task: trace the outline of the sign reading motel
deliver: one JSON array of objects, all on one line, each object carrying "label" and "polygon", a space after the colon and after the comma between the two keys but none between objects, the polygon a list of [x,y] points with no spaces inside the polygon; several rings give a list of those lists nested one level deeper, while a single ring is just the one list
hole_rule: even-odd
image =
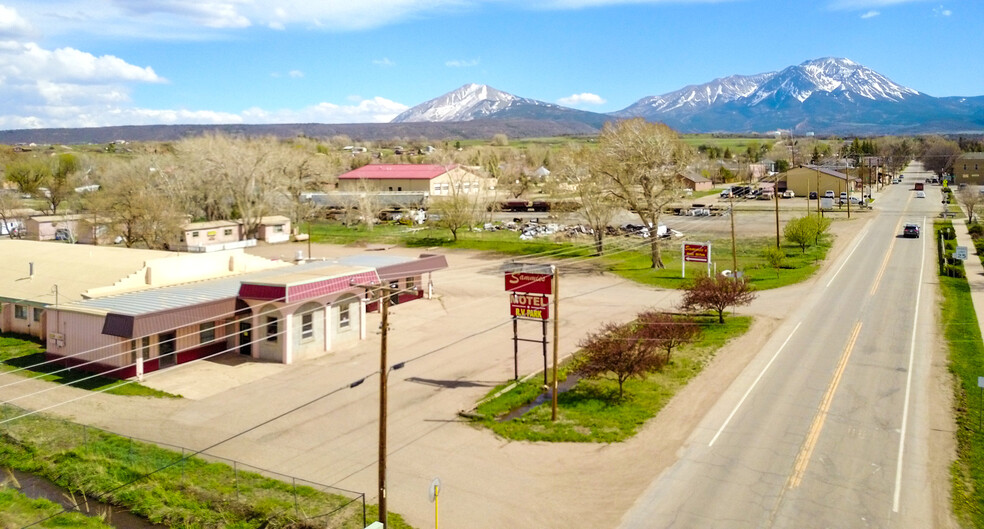
[{"label": "sign reading motel", "polygon": [[510,297],[510,315],[516,317],[547,320],[549,317],[549,298],[544,295],[532,295],[517,293],[513,293]]},{"label": "sign reading motel", "polygon": [[520,272],[505,273],[505,290],[512,292],[519,292],[531,294],[540,294],[547,295],[552,294],[552,274],[547,274]]}]

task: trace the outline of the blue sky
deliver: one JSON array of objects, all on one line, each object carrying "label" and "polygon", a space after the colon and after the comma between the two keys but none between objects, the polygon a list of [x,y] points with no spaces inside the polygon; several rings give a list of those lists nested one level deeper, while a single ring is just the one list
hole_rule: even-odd
[{"label": "blue sky", "polygon": [[984,71],[978,58],[983,44],[984,1],[978,0],[925,1],[919,0],[173,0],[0,0],[0,129],[190,123],[357,123],[390,121],[397,113],[468,83],[486,84],[513,94],[599,112],[618,111],[639,99],[729,75],[774,71],[820,57],[845,57],[871,68],[901,84],[934,96],[984,96]]}]

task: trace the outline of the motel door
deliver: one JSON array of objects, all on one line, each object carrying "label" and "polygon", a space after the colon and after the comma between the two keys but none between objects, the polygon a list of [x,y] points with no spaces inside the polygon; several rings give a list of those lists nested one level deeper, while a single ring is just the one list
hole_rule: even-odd
[{"label": "motel door", "polygon": [[252,356],[251,331],[251,323],[247,320],[239,320],[239,352],[241,355]]},{"label": "motel door", "polygon": [[163,369],[164,368],[176,365],[176,332],[167,332],[159,334],[159,368]]}]

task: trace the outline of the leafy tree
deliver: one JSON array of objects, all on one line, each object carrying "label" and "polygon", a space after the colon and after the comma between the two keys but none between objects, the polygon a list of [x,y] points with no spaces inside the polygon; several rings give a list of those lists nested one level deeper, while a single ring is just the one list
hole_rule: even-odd
[{"label": "leafy tree", "polygon": [[804,254],[806,249],[813,244],[814,238],[813,229],[809,220],[811,216],[806,216],[792,219],[788,221],[783,230],[785,238],[794,245],[799,246]]},{"label": "leafy tree", "polygon": [[601,329],[590,334],[579,342],[578,347],[582,350],[574,357],[574,373],[586,378],[594,378],[614,374],[619,387],[619,400],[624,399],[624,383],[631,377],[644,378],[648,373],[659,370],[665,365],[664,357],[659,353],[655,342],[646,339],[634,330],[633,325],[621,325],[609,322],[602,325]]},{"label": "leafy tree", "polygon": [[20,192],[30,194],[46,203],[48,212],[53,215],[58,214],[58,207],[66,200],[75,194],[75,189],[79,180],[82,164],[81,160],[74,154],[60,154],[47,161],[36,158],[23,159],[10,162],[6,167],[7,179],[16,185]]},{"label": "leafy tree", "polygon": [[688,311],[699,310],[713,310],[718,313],[719,323],[724,323],[724,313],[729,307],[747,305],[755,299],[756,295],[747,278],[719,276],[701,276],[696,279],[686,288],[680,306],[684,310]]},{"label": "leafy tree", "polygon": [[787,172],[790,168],[790,161],[783,159],[779,159],[775,161],[775,170],[780,173]]},{"label": "leafy tree", "polygon": [[784,262],[785,256],[785,252],[780,249],[773,246],[767,246],[763,252],[764,257],[770,266],[776,270],[777,276],[779,276],[779,272]]},{"label": "leafy tree", "polygon": [[[606,123],[599,139],[598,156],[593,158],[591,170],[603,179],[604,186],[620,205],[637,214],[644,225],[650,226],[654,235],[665,207],[680,195],[681,189],[677,174],[684,169],[693,156],[691,149],[679,139],[678,134],[664,124],[647,122],[642,117],[613,123]],[[658,236],[652,235],[650,242],[651,268],[664,268]]]},{"label": "leafy tree", "polygon": [[670,314],[651,310],[639,314],[636,323],[636,332],[642,339],[652,341],[663,353],[662,363],[667,364],[671,361],[672,351],[681,346],[691,343],[698,338],[701,332],[700,327],[691,321],[681,321]]}]

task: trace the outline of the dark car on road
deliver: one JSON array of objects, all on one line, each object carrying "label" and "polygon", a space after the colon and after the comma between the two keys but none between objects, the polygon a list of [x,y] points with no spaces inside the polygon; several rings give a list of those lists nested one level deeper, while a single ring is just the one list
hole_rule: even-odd
[{"label": "dark car on road", "polygon": [[818,197],[817,192],[813,191],[809,192],[809,199],[812,200],[816,200]]},{"label": "dark car on road", "polygon": [[905,224],[903,231],[903,237],[908,238],[919,238],[919,226],[915,224]]}]

